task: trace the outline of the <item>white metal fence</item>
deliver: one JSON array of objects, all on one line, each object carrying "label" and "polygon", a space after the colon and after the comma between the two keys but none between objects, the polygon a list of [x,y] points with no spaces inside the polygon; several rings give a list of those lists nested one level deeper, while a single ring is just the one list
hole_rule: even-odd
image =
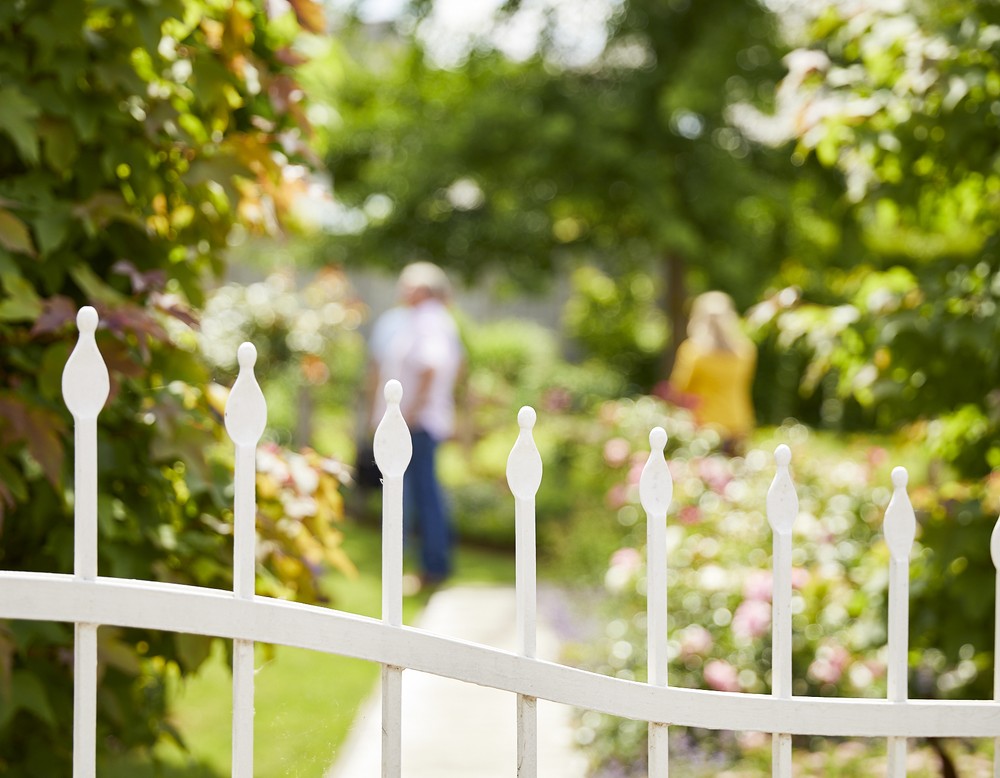
[{"label": "white metal fence", "polygon": [[[659,427],[650,433],[651,451],[640,480],[640,494],[648,525],[648,682],[639,684],[535,659],[535,496],[542,479],[542,462],[531,435],[537,415],[527,406],[518,412],[519,434],[508,459],[507,476],[515,504],[518,654],[461,642],[402,625],[402,478],[412,453],[409,433],[399,408],[403,388],[394,380],[384,387],[388,408],[375,434],[375,457],[384,477],[382,621],[254,595],[255,548],[255,450],[266,424],[266,404],[253,372],[256,350],[247,342],[239,348],[239,373],[226,406],[225,425],[235,447],[234,586],[232,592],[165,583],[97,577],[97,417],[109,394],[108,373],[93,336],[99,321],[95,309],[83,308],[78,315],[79,340],[63,372],[63,395],[75,421],[75,574],[0,572],[0,618],[62,621],[75,624],[74,777],[94,777],[96,744],[97,630],[101,624],[222,637],[234,641],[232,775],[241,778],[253,776],[253,643],[279,644],[370,660],[382,664],[383,724],[382,773],[385,778],[402,776],[401,721],[402,672],[407,668],[509,691],[517,698],[517,762],[510,770],[520,778],[537,776],[537,698],[649,722],[649,776],[664,778],[668,773],[667,729],[670,725],[773,733],[773,775],[790,777],[792,734],[889,739],[889,776],[905,776],[906,739],[922,737],[994,737],[1000,755],[1000,704],[994,701],[911,701],[907,699],[908,561],[916,522],[906,491],[907,471],[898,467],[892,472],[893,492],[883,527],[890,552],[888,647],[888,700],[792,697],[791,628],[791,532],[799,504],[789,472],[790,451],[781,445],[775,453],[777,471],[767,496],[767,516],[774,535],[772,695],[717,692],[670,687],[667,683],[667,570],[665,526],[674,486],[664,456],[667,434]],[[1000,532],[994,529],[991,546],[994,563],[1000,563]],[[995,673],[995,700],[1000,700],[1000,673]],[[1000,777],[1000,759],[993,772]]]}]

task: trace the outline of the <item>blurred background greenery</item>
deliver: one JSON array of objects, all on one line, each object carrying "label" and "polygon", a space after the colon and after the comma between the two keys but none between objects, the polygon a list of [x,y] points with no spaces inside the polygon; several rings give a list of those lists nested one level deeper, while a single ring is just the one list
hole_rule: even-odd
[{"label": "blurred background greenery", "polygon": [[[271,416],[259,466],[260,593],[374,612],[372,505],[351,482],[368,324],[390,302],[392,275],[414,258],[441,263],[461,286],[459,317],[470,363],[461,434],[441,451],[462,539],[479,547],[462,576],[504,579],[513,529],[503,470],[520,404],[535,405],[546,475],[539,498],[541,568],[606,602],[607,629],[571,659],[623,677],[641,677],[642,520],[635,496],[636,469],[650,425],[667,426],[678,470],[670,630],[676,684],[767,691],[767,534],[760,508],[776,441],[792,444],[803,509],[795,552],[802,606],[796,617],[796,693],[871,695],[884,693],[885,551],[877,539],[892,464],[907,464],[920,527],[912,568],[911,694],[989,697],[993,658],[988,537],[1000,506],[1000,398],[998,208],[1000,204],[1000,4],[985,1],[715,0],[411,0],[15,0],[0,5],[0,557],[4,569],[72,570],[72,425],[59,393],[79,306],[97,306],[113,395],[100,423],[101,574],[230,587],[231,457],[220,417],[240,341],[252,339]],[[100,744],[106,770],[225,771],[225,745],[201,746],[199,711],[224,673],[227,647],[206,638],[101,630]],[[732,295],[760,352],[754,399],[760,429],[743,457],[723,456],[718,439],[652,393],[668,373],[693,295],[714,288]],[[60,624],[0,624],[0,770],[15,777],[66,774],[71,740],[72,631]],[[644,728],[583,714],[577,736],[600,776],[641,772]],[[692,776],[767,758],[759,742],[679,732]],[[800,742],[804,770],[862,776],[884,757],[874,748]],[[320,774],[347,724],[275,761],[274,774]],[[927,772],[974,771],[991,745],[929,743]],[[344,710],[352,712],[375,676],[362,670]]]}]

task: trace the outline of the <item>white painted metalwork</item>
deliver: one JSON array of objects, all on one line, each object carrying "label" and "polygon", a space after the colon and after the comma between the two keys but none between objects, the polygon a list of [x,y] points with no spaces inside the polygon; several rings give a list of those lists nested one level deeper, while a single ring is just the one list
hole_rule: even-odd
[{"label": "white painted metalwork", "polygon": [[[1000,575],[996,575],[995,580],[995,620],[994,657],[1000,656]],[[999,518],[992,531],[990,546],[991,558],[995,568],[1000,572],[1000,520]],[[1000,661],[994,660],[994,700],[1000,703]],[[1000,778],[1000,737],[994,740],[994,778]]]},{"label": "white painted metalwork", "polygon": [[[234,598],[251,602],[255,595],[256,543],[256,448],[266,426],[267,411],[265,399],[252,371],[258,354],[251,343],[242,343],[238,350],[239,373],[225,406],[225,426],[235,448],[234,495],[234,560],[233,564]],[[253,775],[254,717],[254,642],[237,638],[233,647],[232,775],[236,778]]]},{"label": "white painted metalwork", "polygon": [[[797,495],[789,471],[791,452],[787,445],[782,444],[775,450],[776,474],[767,494],[767,516],[773,535],[772,584],[772,694],[779,699],[790,699],[792,695],[792,643],[791,610],[792,528],[799,508]],[[781,778],[792,778],[791,761],[792,751],[791,734],[774,732],[772,746],[772,774]]]},{"label": "white painted metalwork", "polygon": [[[906,491],[908,476],[905,468],[897,467],[892,470],[891,478],[894,489],[883,521],[883,533],[890,552],[887,682],[887,697],[890,702],[905,702],[908,697],[908,661],[909,558],[915,536],[916,526],[915,514]],[[902,778],[906,773],[906,737],[890,737],[888,743],[888,775],[892,778]]]},{"label": "white painted metalwork", "polygon": [[[97,418],[109,395],[110,383],[108,371],[96,343],[95,335],[99,320],[95,308],[88,306],[79,311],[77,317],[79,339],[65,366],[62,378],[63,397],[74,419],[74,574],[79,580],[94,581],[98,575],[97,524],[98,483],[97,478]],[[77,621],[74,628],[74,775],[83,778],[94,776],[96,771],[97,623]]]},{"label": "white painted metalwork", "polygon": [[[995,670],[995,701],[908,700],[907,687],[908,562],[915,531],[915,515],[906,493],[906,470],[892,471],[893,495],[886,512],[884,532],[890,553],[888,700],[791,696],[791,532],[798,504],[789,470],[790,452],[782,445],[775,453],[777,472],[767,496],[767,515],[774,534],[772,695],[689,690],[669,686],[667,676],[667,597],[665,525],[673,487],[664,453],[666,433],[658,427],[650,435],[651,451],[640,480],[640,501],[647,514],[648,552],[647,566],[649,678],[643,683],[608,677],[536,659],[534,649],[535,575],[534,505],[543,467],[531,434],[537,415],[527,406],[519,414],[520,433],[508,461],[508,481],[514,495],[517,532],[518,652],[512,653],[428,633],[402,625],[402,478],[412,454],[411,440],[399,407],[403,389],[396,381],[386,385],[387,411],[375,434],[375,456],[384,478],[383,614],[379,620],[254,595],[254,454],[266,420],[266,407],[253,374],[255,352],[249,343],[239,349],[240,372],[226,407],[226,427],[236,447],[234,554],[234,588],[231,592],[174,584],[98,577],[96,419],[108,396],[108,374],[93,337],[99,321],[95,310],[84,307],[77,318],[80,336],[63,375],[63,393],[75,423],[75,574],[0,572],[0,618],[61,621],[75,624],[74,777],[95,776],[96,631],[102,625],[216,636],[234,641],[233,776],[250,778],[253,767],[253,645],[264,642],[375,661],[383,665],[383,777],[400,778],[403,769],[400,742],[403,667],[504,690],[518,696],[518,777],[536,775],[534,703],[538,698],[650,723],[650,776],[664,778],[668,771],[667,725],[775,733],[774,774],[790,775],[791,735],[890,738],[890,775],[904,775],[907,737],[1000,737],[1000,669]],[[1000,566],[1000,529],[995,529],[990,543],[994,564]],[[996,640],[1000,646],[1000,603]],[[1000,756],[994,774],[1000,778]]]},{"label": "white painted metalwork", "polygon": [[[382,618],[384,624],[392,629],[402,627],[403,526],[403,476],[412,456],[412,441],[400,407],[404,390],[399,381],[392,378],[385,386],[386,411],[375,433],[373,447],[376,462],[383,476]],[[382,778],[400,778],[402,770],[402,676],[404,665],[382,663]]]},{"label": "white painted metalwork", "polygon": [[[656,426],[649,435],[650,453],[640,477],[640,501],[647,516],[647,645],[648,684],[665,688],[668,684],[667,625],[667,573],[666,518],[672,498],[673,486],[671,475],[664,456],[667,434],[663,428]],[[668,729],[665,723],[650,721],[648,729],[648,758],[650,778],[667,778],[669,768]]]},{"label": "white painted metalwork", "polygon": [[[534,658],[536,654],[536,563],[535,498],[541,483],[543,466],[532,433],[537,417],[533,408],[525,406],[518,413],[519,434],[507,460],[506,474],[509,487],[515,499],[515,527],[517,555],[516,561],[517,643],[521,657]],[[534,696],[519,694],[517,700],[517,778],[536,778],[538,762],[537,701]]]}]

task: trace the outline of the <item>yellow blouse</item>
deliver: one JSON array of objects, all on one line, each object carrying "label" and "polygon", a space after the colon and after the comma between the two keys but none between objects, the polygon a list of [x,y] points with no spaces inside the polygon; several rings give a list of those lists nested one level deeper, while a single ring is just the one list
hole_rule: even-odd
[{"label": "yellow blouse", "polygon": [[732,437],[743,437],[753,429],[755,420],[751,397],[751,389],[756,363],[756,348],[750,343],[742,352],[710,351],[687,339],[678,348],[670,381],[673,390],[695,396],[696,402],[694,410],[695,419],[700,424],[718,427],[723,434]]}]

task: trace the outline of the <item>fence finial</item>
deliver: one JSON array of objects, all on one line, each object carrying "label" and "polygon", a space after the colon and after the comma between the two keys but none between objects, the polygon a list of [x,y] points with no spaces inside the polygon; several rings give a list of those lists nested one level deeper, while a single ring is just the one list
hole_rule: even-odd
[{"label": "fence finial", "polygon": [[99,322],[97,311],[92,306],[83,306],[77,316],[79,339],[66,363],[62,377],[62,390],[64,399],[68,408],[76,420],[96,419],[107,399],[110,391],[110,384],[108,371],[95,339],[95,332]]},{"label": "fence finial", "polygon": [[776,448],[774,455],[777,468],[774,478],[767,493],[766,503],[768,521],[774,533],[781,534],[790,533],[799,509],[797,494],[789,470],[791,458],[791,451],[787,445],[781,444]]},{"label": "fence finial", "polygon": [[542,461],[533,437],[532,431],[537,419],[536,411],[529,406],[523,406],[518,413],[518,422],[520,429],[517,439],[508,457],[506,471],[507,481],[513,495],[519,499],[530,499],[534,498],[540,486],[543,468]]},{"label": "fence finial", "polygon": [[883,525],[883,533],[892,556],[900,561],[908,560],[915,537],[916,521],[914,512],[906,490],[909,475],[904,467],[897,467],[892,470],[891,478],[894,490],[885,514]]},{"label": "fence finial", "polygon": [[1000,571],[1000,520],[999,518],[994,527],[991,537],[990,550],[991,548],[991,556],[994,566]]},{"label": "fence finial", "polygon": [[376,462],[384,478],[402,477],[412,457],[412,441],[400,407],[403,395],[402,384],[394,378],[385,383],[384,394],[386,405],[386,411],[375,432],[373,443],[373,449]]},{"label": "fence finial", "polygon": [[225,427],[231,439],[238,446],[256,446],[266,427],[267,415],[266,401],[254,375],[254,367],[258,353],[252,343],[245,342],[239,347],[237,356],[240,369],[226,403],[225,412]]},{"label": "fence finial", "polygon": [[641,474],[639,486],[641,503],[648,517],[665,517],[672,499],[673,485],[671,475],[664,456],[664,450],[668,439],[667,434],[662,427],[656,427],[649,434],[650,454]]}]

